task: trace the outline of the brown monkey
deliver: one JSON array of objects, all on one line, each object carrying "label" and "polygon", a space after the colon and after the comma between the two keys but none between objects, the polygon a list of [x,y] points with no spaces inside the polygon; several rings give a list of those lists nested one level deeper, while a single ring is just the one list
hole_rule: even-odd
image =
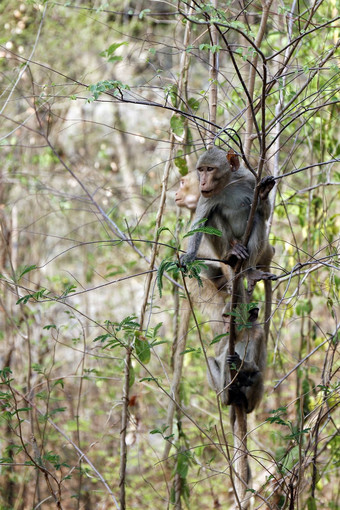
[{"label": "brown monkey", "polygon": [[175,201],[177,206],[182,208],[186,208],[193,212],[196,210],[197,204],[200,196],[200,192],[197,177],[195,172],[190,172],[186,175],[180,178],[180,185],[175,195]]},{"label": "brown monkey", "polygon": [[[245,328],[237,332],[235,343],[235,355],[228,355],[229,345],[229,336],[226,336],[225,339],[219,347],[215,358],[208,358],[209,367],[208,374],[209,385],[218,392],[221,392],[221,400],[224,405],[237,404],[243,404],[247,413],[252,412],[259,404],[262,399],[264,390],[263,379],[263,375],[266,367],[267,351],[264,330],[257,322],[259,308],[252,308],[249,312],[249,318],[250,328]],[[229,335],[230,323],[230,305],[226,305],[223,315],[223,319],[225,327],[225,333]],[[236,367],[237,373],[235,380],[231,382],[230,367]]]},{"label": "brown monkey", "polygon": [[257,280],[276,278],[271,274],[255,268],[264,249],[268,245],[266,223],[271,211],[271,206],[268,195],[275,183],[272,177],[264,177],[260,184],[259,198],[252,230],[247,247],[240,244],[245,231],[254,194],[255,178],[250,171],[240,165],[237,157],[233,151],[228,153],[214,146],[199,157],[196,167],[201,194],[194,219],[194,225],[206,218],[205,226],[210,226],[216,228],[222,232],[222,237],[197,233],[190,237],[187,253],[180,260],[184,264],[195,259],[203,237],[208,244],[213,250],[217,258],[225,260],[233,268],[238,260],[244,260],[247,271],[249,293],[253,290],[255,284]]}]

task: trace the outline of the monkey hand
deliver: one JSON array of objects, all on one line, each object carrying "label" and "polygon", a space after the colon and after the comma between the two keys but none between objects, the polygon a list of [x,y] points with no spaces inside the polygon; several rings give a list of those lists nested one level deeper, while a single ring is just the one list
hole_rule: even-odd
[{"label": "monkey hand", "polygon": [[243,261],[249,258],[249,254],[248,251],[245,246],[240,243],[236,242],[234,242],[231,250],[229,251],[225,260],[225,263],[234,268],[238,260],[242,260]]},{"label": "monkey hand", "polygon": [[240,367],[241,363],[241,360],[238,354],[236,353],[232,355],[227,355],[226,360],[228,364],[232,369],[233,365],[237,368],[236,369]]},{"label": "monkey hand", "polygon": [[271,191],[275,184],[275,178],[272,176],[266,176],[260,181],[259,188],[259,196],[261,200],[263,200],[267,199],[269,192]]},{"label": "monkey hand", "polygon": [[189,264],[194,261],[196,257],[195,254],[195,253],[188,252],[180,256],[180,265],[186,269],[187,264]]}]

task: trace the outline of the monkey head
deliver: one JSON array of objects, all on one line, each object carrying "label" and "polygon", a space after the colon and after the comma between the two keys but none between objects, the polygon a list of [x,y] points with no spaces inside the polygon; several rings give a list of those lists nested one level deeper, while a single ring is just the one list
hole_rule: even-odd
[{"label": "monkey head", "polygon": [[203,197],[209,198],[219,194],[231,179],[231,173],[237,171],[240,165],[237,155],[231,149],[228,153],[214,146],[210,148],[200,156],[197,162],[196,167],[199,183],[200,190]]},{"label": "monkey head", "polygon": [[175,201],[177,206],[182,208],[186,208],[193,211],[196,209],[200,194],[197,178],[195,172],[191,172],[181,178],[179,187],[175,195]]}]

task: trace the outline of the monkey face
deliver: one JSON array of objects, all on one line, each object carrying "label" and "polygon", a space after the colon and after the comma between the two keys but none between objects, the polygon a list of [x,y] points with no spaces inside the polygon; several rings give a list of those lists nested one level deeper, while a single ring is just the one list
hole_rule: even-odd
[{"label": "monkey face", "polygon": [[200,184],[200,190],[203,197],[210,198],[219,194],[230,180],[231,178],[231,174],[233,170],[228,159],[228,154],[223,150],[216,147],[212,147],[200,156],[197,162],[196,168]]},{"label": "monkey face", "polygon": [[197,173],[199,178],[200,186],[200,190],[203,197],[208,198],[212,197],[219,194],[223,189],[229,180],[229,176],[230,172],[226,172],[224,168],[222,168],[211,166],[201,166],[197,168]]},{"label": "monkey face", "polygon": [[175,202],[178,207],[184,207],[190,210],[194,210],[196,209],[199,197],[199,189],[197,180],[196,176],[192,174],[189,174],[181,178],[180,182],[180,186],[175,195]]}]

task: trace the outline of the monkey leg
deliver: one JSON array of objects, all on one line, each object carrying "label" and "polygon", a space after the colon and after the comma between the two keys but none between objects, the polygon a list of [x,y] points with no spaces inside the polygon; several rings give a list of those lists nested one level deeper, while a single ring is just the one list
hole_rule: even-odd
[{"label": "monkey leg", "polygon": [[239,406],[243,406],[246,410],[248,406],[247,399],[245,393],[241,389],[240,385],[236,381],[228,386],[221,394],[221,400],[222,404],[226,405],[230,405],[234,404]]},{"label": "monkey leg", "polygon": [[207,268],[203,270],[203,275],[211,281],[214,285],[218,291],[224,291],[227,295],[231,295],[232,291],[232,272],[228,267],[229,271],[223,271],[223,270],[220,264],[206,262]]}]

